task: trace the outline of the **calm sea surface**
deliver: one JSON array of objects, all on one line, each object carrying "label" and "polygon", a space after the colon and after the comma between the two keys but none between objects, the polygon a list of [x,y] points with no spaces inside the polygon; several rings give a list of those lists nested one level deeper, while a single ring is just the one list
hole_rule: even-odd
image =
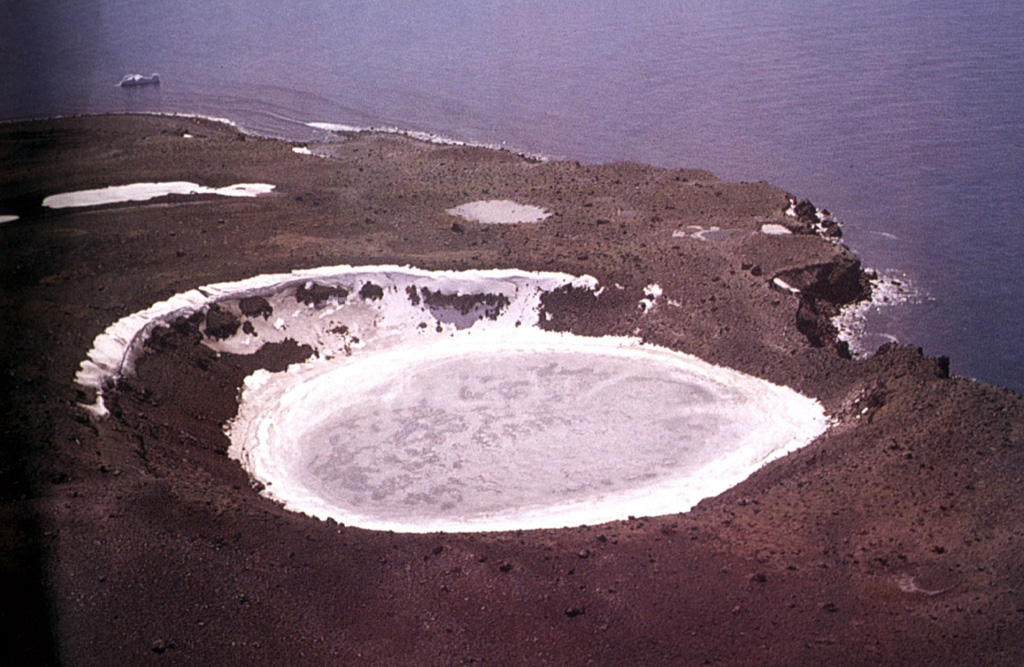
[{"label": "calm sea surface", "polygon": [[[918,292],[913,302],[872,315],[869,331],[923,346],[928,354],[951,356],[953,372],[1024,391],[1024,4],[1016,0],[908,0],[900,4],[852,0],[586,2],[496,1],[248,1],[2,0],[0,18],[0,119],[112,111],[175,111],[231,118],[250,131],[296,139],[317,136],[307,121],[394,126],[588,162],[625,159],[669,167],[702,167],[732,180],[767,180],[829,209],[846,223],[846,240],[870,266],[909,282]],[[113,85],[128,72],[160,72],[164,82],[159,88],[121,89]]]}]

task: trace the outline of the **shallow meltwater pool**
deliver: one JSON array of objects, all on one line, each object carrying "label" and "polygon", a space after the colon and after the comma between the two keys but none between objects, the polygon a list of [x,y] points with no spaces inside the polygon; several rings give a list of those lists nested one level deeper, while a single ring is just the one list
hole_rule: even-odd
[{"label": "shallow meltwater pool", "polygon": [[[741,481],[768,461],[808,443],[826,428],[821,405],[787,388],[628,337],[587,337],[541,330],[544,293],[568,287],[599,292],[593,279],[513,271],[430,272],[404,267],[331,267],[200,288],[198,297],[155,305],[120,331],[107,329],[112,338],[127,340],[119,364],[104,363],[113,345],[101,336],[79,374],[80,385],[92,381],[99,395],[117,373],[126,372],[145,332],[186,312],[206,312],[206,345],[225,352],[248,353],[269,342],[292,339],[317,351],[308,361],[281,372],[257,371],[245,380],[236,417],[225,428],[232,443],[229,452],[262,487],[262,493],[295,511],[366,528],[412,532],[505,530],[561,527],[685,511]],[[97,369],[109,371],[107,380],[96,382]],[[237,328],[224,327],[225,318],[236,318]]]}]

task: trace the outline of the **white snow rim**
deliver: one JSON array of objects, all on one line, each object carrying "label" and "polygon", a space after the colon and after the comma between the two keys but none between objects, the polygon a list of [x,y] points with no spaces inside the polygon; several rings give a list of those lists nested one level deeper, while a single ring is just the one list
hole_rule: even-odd
[{"label": "white snow rim", "polygon": [[251,353],[267,343],[291,339],[316,350],[310,359],[281,372],[257,371],[245,380],[237,416],[226,426],[232,458],[238,460],[264,494],[294,511],[365,528],[405,532],[482,531],[553,528],[683,512],[742,481],[767,462],[807,444],[827,428],[822,406],[790,389],[680,353],[624,337],[585,337],[542,330],[544,294],[564,287],[598,291],[594,278],[515,270],[431,271],[399,266],[339,266],[259,276],[239,282],[210,285],[178,295],[117,322],[98,337],[75,380],[96,392],[93,414],[104,416],[103,391],[128,371],[153,328],[214,306],[240,325],[233,330],[204,331],[204,344],[222,352]]}]

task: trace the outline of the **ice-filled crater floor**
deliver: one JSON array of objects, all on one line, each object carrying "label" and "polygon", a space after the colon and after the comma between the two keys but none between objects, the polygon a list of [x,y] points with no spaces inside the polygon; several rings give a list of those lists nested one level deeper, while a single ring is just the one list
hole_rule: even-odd
[{"label": "ice-filled crater floor", "polygon": [[[205,311],[205,344],[221,352],[251,354],[265,344],[290,339],[315,349],[311,359],[281,372],[257,371],[244,380],[237,416],[224,427],[231,441],[230,451],[266,495],[294,511],[365,528],[410,532],[502,530],[561,527],[680,512],[740,482],[768,461],[809,443],[827,427],[820,404],[787,388],[677,352],[624,337],[588,337],[543,330],[543,294],[560,289],[602,290],[593,278],[511,270],[429,271],[397,266],[339,267],[258,276],[239,282],[210,285],[178,295],[118,321],[97,338],[75,381],[97,395],[89,410],[104,418],[104,396],[132,366],[149,332],[182,316]],[[652,306],[650,290],[641,308]]]}]

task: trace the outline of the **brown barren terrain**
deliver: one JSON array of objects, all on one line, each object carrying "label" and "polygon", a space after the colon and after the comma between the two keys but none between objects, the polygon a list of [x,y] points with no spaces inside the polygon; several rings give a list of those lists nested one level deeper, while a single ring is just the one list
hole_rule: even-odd
[{"label": "brown barren terrain", "polygon": [[[442,664],[1024,665],[1024,400],[1010,391],[947,375],[947,365],[911,347],[890,345],[867,360],[850,360],[827,321],[838,305],[864,296],[867,283],[853,254],[813,230],[811,217],[787,218],[788,194],[770,185],[726,183],[703,171],[671,171],[630,164],[543,163],[498,150],[425,144],[394,135],[357,134],[310,148],[324,156],[297,155],[287,143],[241,135],[229,126],[187,118],[107,116],[0,125],[0,214],[21,216],[0,226],[0,439],[0,567],[5,664],[134,664]],[[94,338],[115,320],[189,288],[271,272],[326,265],[383,263],[454,269],[505,267],[594,275],[606,289],[600,298],[571,290],[547,298],[548,326],[584,334],[630,334],[788,386],[820,400],[835,423],[822,437],[686,514],[628,519],[600,526],[504,533],[409,535],[368,531],[291,513],[259,495],[237,463],[227,457],[222,423],[234,416],[240,381],[257,367],[280,368],[309,354],[294,344],[271,345],[252,356],[217,355],[202,345],[196,321],[184,321],[153,336],[135,372],[106,394],[111,417],[96,421],[77,405],[88,398],[72,381]],[[53,210],[40,206],[48,194],[146,181],[190,181],[211,187],[260,181],[277,187],[261,197],[173,196],[142,202]],[[553,212],[543,224],[487,226],[450,216],[446,209],[480,199],[510,199]],[[637,305],[647,284],[661,284],[666,297],[648,314]],[[765,223],[788,225],[793,235],[763,235]],[[721,229],[702,240],[689,226]],[[798,295],[773,283],[776,276],[801,291]]]}]

